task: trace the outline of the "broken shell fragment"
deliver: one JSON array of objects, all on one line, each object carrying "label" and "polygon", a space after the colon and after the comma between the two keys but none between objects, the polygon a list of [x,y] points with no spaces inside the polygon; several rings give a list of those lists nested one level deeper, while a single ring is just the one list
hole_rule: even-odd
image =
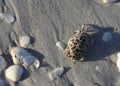
[{"label": "broken shell fragment", "polygon": [[14,16],[10,14],[4,13],[0,13],[0,18],[4,20],[8,23],[13,23],[15,20]]},{"label": "broken shell fragment", "polygon": [[19,37],[19,42],[22,48],[23,47],[28,47],[29,46],[31,41],[30,37],[26,35],[27,36],[23,36]]},{"label": "broken shell fragment", "polygon": [[120,52],[117,53],[117,59],[118,57],[116,64],[118,68],[118,69],[120,73]]},{"label": "broken shell fragment", "polygon": [[14,65],[10,66],[10,67],[6,69],[5,74],[7,78],[13,81],[17,81],[20,80],[24,71],[22,66],[17,65]]},{"label": "broken shell fragment", "polygon": [[61,76],[62,72],[63,74],[64,68],[62,67],[60,67],[53,70],[53,71],[49,73],[49,76],[50,80],[54,80],[58,77]]},{"label": "broken shell fragment", "polygon": [[56,44],[56,46],[60,48],[62,50],[66,49],[64,48],[66,47],[64,42],[60,41],[59,40]]},{"label": "broken shell fragment", "polygon": [[0,56],[0,71],[1,71],[7,67],[7,63],[4,58],[5,57]]},{"label": "broken shell fragment", "polygon": [[13,62],[14,64],[18,64],[22,63],[22,58],[28,55],[29,55],[29,51],[28,53],[25,49],[18,47],[13,47],[12,49],[11,47],[10,53],[12,57]]},{"label": "broken shell fragment", "polygon": [[118,1],[116,0],[103,0],[103,3],[112,3]]},{"label": "broken shell fragment", "polygon": [[105,32],[103,35],[103,41],[106,42],[110,41],[112,38],[112,34],[109,32]]}]

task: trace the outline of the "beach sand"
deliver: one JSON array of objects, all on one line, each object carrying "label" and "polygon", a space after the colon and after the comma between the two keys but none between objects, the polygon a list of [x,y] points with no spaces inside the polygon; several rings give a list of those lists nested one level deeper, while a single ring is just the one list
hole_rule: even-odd
[{"label": "beach sand", "polygon": [[[4,74],[4,70],[0,75],[1,83],[3,82],[5,85],[3,86],[120,86],[120,82],[119,80],[120,76],[117,68],[115,63],[117,59],[117,54],[120,50],[120,30],[119,32],[120,26],[120,2],[106,4],[102,4],[99,0],[0,0],[0,12],[8,13],[12,14],[15,18],[15,23],[9,24],[2,20],[0,20],[0,42],[1,54],[4,56],[8,63],[8,67],[13,64],[11,60],[11,57],[9,53],[9,48],[15,46],[20,46],[18,41],[19,37],[24,35],[28,35],[32,37],[32,45],[27,48],[28,51],[39,59],[41,63],[41,67],[37,69],[26,69],[22,79],[17,82],[13,82],[7,79]],[[61,50],[56,46],[56,42],[61,41],[67,43],[70,37],[73,36],[73,32],[81,29],[82,24],[91,24],[95,28],[100,31],[92,35],[95,41],[94,44],[89,51],[84,62],[77,62],[74,64],[72,64],[71,60],[64,55],[62,50]],[[63,75],[52,82],[47,74],[57,67],[64,67],[65,69]],[[108,42],[103,42],[102,39],[104,32],[111,32],[113,36],[112,40]]]}]

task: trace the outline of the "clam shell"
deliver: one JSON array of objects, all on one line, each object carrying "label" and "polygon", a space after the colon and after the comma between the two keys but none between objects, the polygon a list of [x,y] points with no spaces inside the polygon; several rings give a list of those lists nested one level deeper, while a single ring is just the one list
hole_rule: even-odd
[{"label": "clam shell", "polygon": [[106,42],[110,41],[112,38],[112,34],[109,32],[105,32],[103,35],[103,41]]},{"label": "clam shell", "polygon": [[22,66],[17,65],[13,65],[11,66],[8,68],[7,68],[5,72],[5,76],[9,79],[13,81],[17,81],[21,79],[23,72],[24,71]]},{"label": "clam shell", "polygon": [[50,80],[54,80],[58,77],[61,76],[62,72],[63,74],[64,68],[62,67],[60,67],[53,70],[53,71],[48,74],[50,79]]},{"label": "clam shell", "polygon": [[0,71],[1,71],[7,67],[7,63],[4,58],[5,57],[0,56]]},{"label": "clam shell", "polygon": [[118,69],[120,73],[120,52],[117,53],[117,59],[118,57],[116,64],[118,68]]},{"label": "clam shell", "polygon": [[0,13],[0,18],[4,20],[8,23],[13,23],[15,20],[14,16],[10,14],[4,13]]},{"label": "clam shell", "polygon": [[23,47],[28,47],[29,46],[31,41],[30,37],[26,35],[27,36],[23,36],[19,37],[19,42],[22,48]]},{"label": "clam shell", "polygon": [[12,49],[11,47],[10,53],[12,57],[13,61],[14,64],[18,64],[22,63],[22,58],[29,55],[29,51],[28,53],[25,49],[18,47],[13,47]]},{"label": "clam shell", "polygon": [[103,3],[112,3],[117,1],[119,0],[103,0]]},{"label": "clam shell", "polygon": [[66,47],[64,42],[60,41],[59,40],[56,44],[56,46],[60,48],[62,50],[66,49],[64,48]]}]

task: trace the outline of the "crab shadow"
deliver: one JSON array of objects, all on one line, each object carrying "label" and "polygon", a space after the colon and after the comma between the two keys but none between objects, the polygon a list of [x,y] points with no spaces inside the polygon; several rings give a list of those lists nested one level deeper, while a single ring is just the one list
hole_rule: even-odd
[{"label": "crab shadow", "polygon": [[[94,40],[94,42],[93,46],[89,49],[87,56],[85,57],[85,61],[93,61],[102,60],[106,60],[108,56],[109,57],[111,55],[116,53],[120,51],[120,38],[119,40],[120,36],[119,31],[115,31],[113,27],[105,27],[107,28],[100,27],[96,25],[92,25],[93,27],[94,28],[98,30],[98,32],[92,34],[92,36]],[[106,42],[104,42],[102,38],[103,38],[103,34],[106,32],[110,32],[112,35],[112,39]]]}]

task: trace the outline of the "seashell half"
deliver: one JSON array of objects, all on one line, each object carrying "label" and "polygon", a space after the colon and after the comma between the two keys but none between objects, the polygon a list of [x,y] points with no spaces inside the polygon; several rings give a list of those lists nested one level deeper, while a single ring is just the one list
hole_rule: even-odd
[{"label": "seashell half", "polygon": [[15,20],[14,16],[10,14],[4,13],[0,13],[0,18],[4,20],[8,23],[13,23]]},{"label": "seashell half", "polygon": [[5,57],[0,56],[0,71],[1,71],[7,67],[7,63],[4,58]]},{"label": "seashell half", "polygon": [[30,55],[29,54],[29,52],[28,52],[24,49],[20,47],[12,47],[10,51],[10,53],[12,57],[13,63],[16,64],[21,64],[22,62],[23,57]]},{"label": "seashell half", "polygon": [[27,36],[23,36],[19,37],[19,42],[22,48],[23,47],[28,47],[29,46],[31,41],[30,37],[26,35]]},{"label": "seashell half", "polygon": [[6,69],[5,74],[5,76],[9,79],[13,81],[17,81],[20,80],[24,71],[22,66],[17,65],[14,65],[10,66],[10,67]]},{"label": "seashell half", "polygon": [[50,80],[54,80],[58,77],[62,75],[61,74],[64,72],[64,68],[62,67],[60,67],[53,70],[53,71],[48,74],[50,79]]}]

